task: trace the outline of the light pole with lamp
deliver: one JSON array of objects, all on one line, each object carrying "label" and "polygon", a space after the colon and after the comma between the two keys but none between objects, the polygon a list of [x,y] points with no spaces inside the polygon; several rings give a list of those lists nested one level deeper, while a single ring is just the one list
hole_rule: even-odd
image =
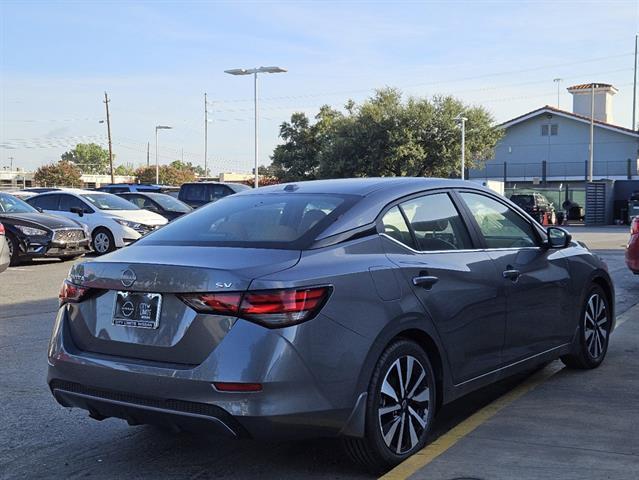
[{"label": "light pole with lamp", "polygon": [[468,119],[460,114],[454,119],[460,123],[461,129],[461,180],[465,180],[465,124]]},{"label": "light pole with lamp", "polygon": [[255,115],[254,122],[255,122],[254,133],[254,172],[255,178],[254,185],[256,189],[259,185],[258,162],[259,147],[258,149],[258,129],[259,125],[258,114],[258,73],[283,73],[288,70],[275,66],[270,67],[263,67],[248,69],[237,69],[225,70],[225,73],[233,75],[254,75],[254,111]]},{"label": "light pole with lamp", "polygon": [[173,128],[171,126],[159,125],[155,127],[155,149],[156,171],[156,184],[159,184],[159,169],[158,148],[158,131],[164,129],[168,130]]}]

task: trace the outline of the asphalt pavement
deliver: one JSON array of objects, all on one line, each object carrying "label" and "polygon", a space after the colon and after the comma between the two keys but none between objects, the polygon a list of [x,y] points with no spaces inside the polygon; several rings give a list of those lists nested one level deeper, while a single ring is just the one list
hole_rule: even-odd
[{"label": "asphalt pavement", "polygon": [[[336,441],[327,439],[289,442],[234,441],[199,435],[169,433],[150,426],[131,427],[117,419],[90,420],[84,411],[64,409],[54,401],[46,385],[46,348],[57,305],[57,293],[71,263],[41,261],[8,269],[0,277],[0,478],[200,478],[320,478],[343,479],[369,478],[346,458]],[[623,248],[628,235],[627,228],[595,229],[575,227],[572,233],[595,249],[607,262],[615,283],[619,316],[626,313],[625,322],[612,338],[609,357],[600,369],[590,372],[560,371],[504,408],[421,469],[411,472],[415,478],[444,479],[471,477],[487,480],[538,478],[566,479],[639,478],[639,382],[637,356],[639,336],[639,311],[631,309],[639,300],[639,278],[628,272],[623,261]],[[469,395],[442,409],[434,427],[433,440],[446,437],[448,432],[523,385],[532,377],[522,375]]]}]

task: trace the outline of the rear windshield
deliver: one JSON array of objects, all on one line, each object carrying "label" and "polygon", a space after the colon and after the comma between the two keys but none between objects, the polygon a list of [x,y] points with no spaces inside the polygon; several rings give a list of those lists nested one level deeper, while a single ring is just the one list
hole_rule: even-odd
[{"label": "rear windshield", "polygon": [[138,241],[135,245],[178,245],[201,246],[225,246],[255,248],[302,249],[309,245],[316,236],[357,200],[357,196],[283,193],[285,194],[260,194],[229,196],[196,210],[192,213],[177,220]]},{"label": "rear windshield", "polygon": [[187,184],[182,187],[180,196],[183,200],[197,202],[210,202],[231,194],[234,192],[227,186],[219,184],[202,184]]}]

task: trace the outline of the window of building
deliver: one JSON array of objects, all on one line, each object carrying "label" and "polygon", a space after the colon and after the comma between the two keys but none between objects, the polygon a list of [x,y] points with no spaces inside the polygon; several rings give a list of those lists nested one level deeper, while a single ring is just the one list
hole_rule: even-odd
[{"label": "window of building", "polygon": [[541,136],[548,136],[550,133],[550,136],[557,136],[558,134],[558,124],[543,124],[545,125],[541,125]]},{"label": "window of building", "polygon": [[550,132],[551,136],[557,136],[558,134],[558,124],[552,124],[550,127]]}]

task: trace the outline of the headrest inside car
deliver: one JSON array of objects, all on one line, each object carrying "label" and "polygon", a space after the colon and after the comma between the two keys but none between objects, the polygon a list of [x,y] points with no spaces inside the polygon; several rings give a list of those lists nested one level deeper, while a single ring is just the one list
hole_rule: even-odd
[{"label": "headrest inside car", "polygon": [[422,232],[438,232],[446,230],[449,224],[448,219],[437,219],[439,220],[421,221],[413,221],[412,224],[414,230]]}]

